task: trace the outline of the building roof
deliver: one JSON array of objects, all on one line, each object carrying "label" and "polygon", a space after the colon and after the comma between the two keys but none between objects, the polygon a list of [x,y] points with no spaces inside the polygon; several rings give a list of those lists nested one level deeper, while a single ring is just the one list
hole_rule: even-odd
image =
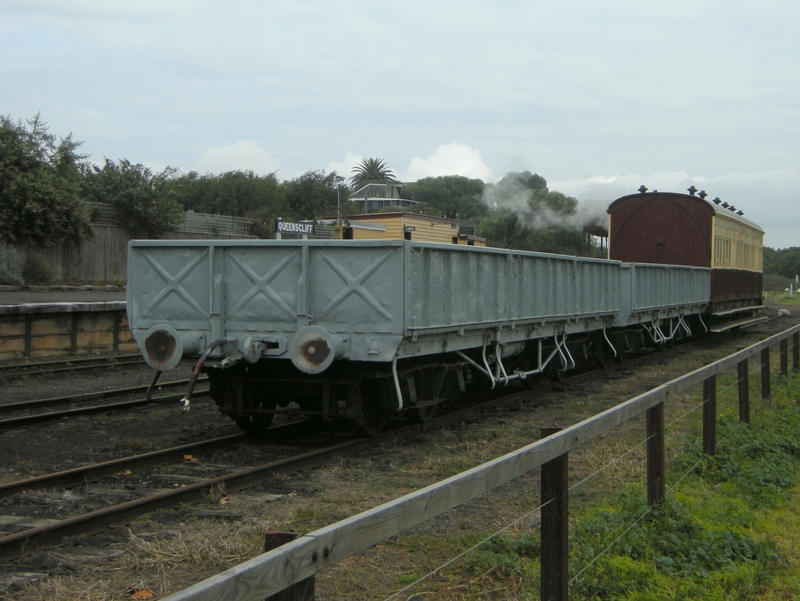
[{"label": "building roof", "polygon": [[350,215],[343,217],[349,220],[361,221],[392,218],[407,218],[420,219],[430,221],[437,221],[442,223],[457,224],[461,222],[456,219],[427,215],[419,213],[407,212],[401,212],[372,213]]},{"label": "building roof", "polygon": [[739,222],[747,227],[764,233],[763,229],[755,223],[724,206],[721,202],[718,204],[714,201],[705,199],[695,195],[675,192],[665,192],[654,191],[650,192],[632,194],[621,197],[612,202],[607,209],[610,214],[612,206],[621,201],[633,198],[640,198],[644,200],[651,200],[655,195],[662,196],[674,196],[692,200],[692,201],[705,204],[711,209],[714,214],[724,218],[728,218]]}]

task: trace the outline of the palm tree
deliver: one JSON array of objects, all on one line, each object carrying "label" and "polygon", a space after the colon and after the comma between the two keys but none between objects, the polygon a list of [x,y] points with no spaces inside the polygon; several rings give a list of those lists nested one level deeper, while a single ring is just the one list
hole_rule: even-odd
[{"label": "palm tree", "polygon": [[375,181],[385,183],[396,182],[395,177],[393,172],[383,160],[374,158],[364,159],[356,166],[352,170],[353,174],[350,179],[351,189],[356,190],[360,188],[367,183]]}]

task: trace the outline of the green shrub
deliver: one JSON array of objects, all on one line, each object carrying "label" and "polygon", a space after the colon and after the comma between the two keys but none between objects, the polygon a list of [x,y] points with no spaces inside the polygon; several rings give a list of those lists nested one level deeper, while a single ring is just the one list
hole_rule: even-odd
[{"label": "green shrub", "polygon": [[51,283],[53,278],[52,273],[46,261],[39,255],[32,251],[26,252],[22,273],[23,279],[27,284],[38,285],[46,285]]}]

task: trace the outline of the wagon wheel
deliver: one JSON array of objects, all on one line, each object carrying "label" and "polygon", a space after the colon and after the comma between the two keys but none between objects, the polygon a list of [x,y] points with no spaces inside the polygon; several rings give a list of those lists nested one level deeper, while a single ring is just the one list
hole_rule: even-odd
[{"label": "wagon wheel", "polygon": [[381,433],[392,410],[391,396],[386,380],[366,379],[362,382],[360,404],[361,416],[356,425],[358,431],[363,435],[369,437],[375,437]]},{"label": "wagon wheel", "polygon": [[607,367],[611,362],[614,359],[613,352],[606,342],[602,339],[598,340],[594,340],[592,350],[592,358],[596,367],[603,369]]},{"label": "wagon wheel", "polygon": [[432,404],[421,407],[412,407],[407,410],[407,415],[410,421],[414,423],[420,424],[429,422],[432,418],[436,409],[436,404]]},{"label": "wagon wheel", "polygon": [[[236,382],[232,381],[216,382],[212,380],[211,385],[211,394],[222,412],[230,416],[239,428],[255,436],[262,437],[266,436],[266,432],[273,419],[274,414],[262,414],[234,415],[236,404]],[[244,409],[269,410],[274,410],[277,402],[264,398],[258,398],[259,394],[254,383],[243,382]]]},{"label": "wagon wheel", "polygon": [[[262,438],[267,436],[267,431],[273,419],[274,414],[249,414],[249,415],[233,417],[233,419],[239,428],[254,436]],[[276,402],[263,401],[259,401],[254,409],[263,410],[274,410],[276,406]]]}]

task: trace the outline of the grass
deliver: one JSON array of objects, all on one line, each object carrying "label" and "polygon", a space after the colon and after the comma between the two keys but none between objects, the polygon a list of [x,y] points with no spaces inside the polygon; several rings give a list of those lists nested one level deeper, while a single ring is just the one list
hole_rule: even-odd
[{"label": "grass", "polygon": [[[772,398],[763,404],[753,400],[751,427],[739,425],[736,377],[720,378],[718,389],[718,451],[715,457],[702,458],[702,430],[697,408],[702,399],[688,394],[675,403],[673,419],[688,412],[689,417],[673,425],[667,481],[672,487],[663,506],[648,508],[644,488],[644,454],[641,448],[626,453],[637,441],[628,429],[606,441],[597,441],[569,460],[581,464],[581,472],[592,472],[606,466],[601,481],[592,483],[592,491],[572,491],[572,499],[581,499],[571,508],[570,549],[571,596],[576,599],[639,600],[771,600],[793,598],[800,589],[800,510],[800,489],[797,485],[800,468],[800,373],[787,378],[773,375]],[[424,562],[404,562],[394,583],[398,590],[414,583],[419,574],[437,569],[461,552],[465,557],[437,572],[424,583],[405,592],[399,598],[448,599],[538,599],[540,562],[537,518],[533,517],[528,522],[494,536],[488,531],[450,537],[444,549],[442,539],[425,535],[405,536],[399,546],[426,558]],[[759,378],[751,378],[751,399],[759,399]],[[354,589],[344,589],[344,597]]]},{"label": "grass", "polygon": [[[798,508],[800,501],[796,478],[800,469],[800,405],[796,402],[800,387],[800,376],[777,377],[771,401],[755,413],[752,428],[740,427],[730,407],[736,391],[728,389],[720,396],[719,445],[717,455],[701,461],[701,440],[694,422],[681,442],[682,455],[671,460],[667,483],[679,483],[662,507],[647,508],[640,486],[628,485],[603,501],[580,509],[571,533],[571,575],[584,570],[572,590],[576,599],[777,599],[800,583],[795,567],[797,559]],[[602,550],[607,550],[601,560],[592,563]]]}]

